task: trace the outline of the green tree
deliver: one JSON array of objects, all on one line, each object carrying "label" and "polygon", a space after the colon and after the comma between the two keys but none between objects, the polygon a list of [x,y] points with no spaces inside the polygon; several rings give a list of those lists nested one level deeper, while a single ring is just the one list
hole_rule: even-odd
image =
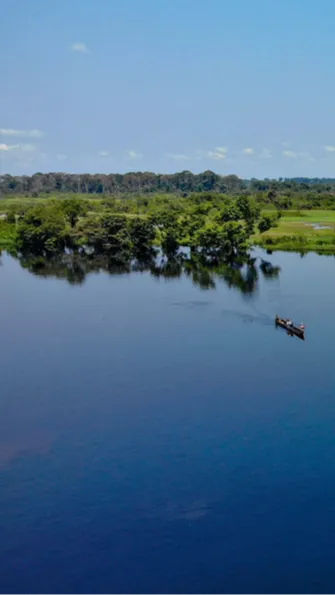
[{"label": "green tree", "polygon": [[254,226],[260,214],[260,207],[253,198],[243,195],[236,199],[236,204],[241,214],[241,218],[243,218],[246,224],[247,229],[250,236],[253,232]]},{"label": "green tree", "polygon": [[177,231],[173,228],[163,229],[162,235],[162,239],[161,244],[163,252],[169,257],[173,256],[177,253],[179,246]]},{"label": "green tree", "polygon": [[181,219],[180,223],[180,227],[182,235],[182,243],[191,247],[196,247],[198,244],[198,237],[199,231],[206,225],[205,220],[206,221],[204,217],[191,212],[191,213],[187,212]]},{"label": "green tree", "polygon": [[16,217],[17,215],[16,208],[12,206],[10,206],[7,211],[6,215],[6,219],[8,223],[13,224],[17,223],[16,222]]},{"label": "green tree", "polygon": [[249,248],[249,232],[241,222],[231,221],[224,224],[222,229],[223,233],[223,238],[222,251],[228,258],[233,259],[246,256]]},{"label": "green tree", "polygon": [[264,214],[260,219],[258,223],[258,228],[261,234],[262,233],[263,233],[274,227],[277,227],[278,223],[278,217],[277,215],[269,214]]},{"label": "green tree", "polygon": [[100,254],[107,253],[112,256],[115,260],[124,261],[130,258],[132,246],[127,218],[121,215],[103,214],[105,215],[91,215],[82,220],[78,225],[78,229],[76,233],[76,239],[78,244],[88,246],[94,249],[95,253]]},{"label": "green tree", "polygon": [[217,220],[221,222],[221,223],[231,221],[238,221],[241,217],[241,212],[236,203],[236,201],[230,201],[223,205],[217,216]]},{"label": "green tree", "polygon": [[198,230],[196,237],[196,245],[200,247],[203,251],[209,253],[213,253],[222,249],[223,244],[225,239],[222,226],[220,226],[214,223],[207,223],[205,226]]},{"label": "green tree", "polygon": [[60,206],[62,211],[69,222],[72,228],[74,228],[79,219],[80,216],[85,214],[87,210],[86,205],[84,201],[76,198],[68,198],[70,199],[65,199],[61,201]]},{"label": "green tree", "polygon": [[135,256],[138,256],[142,254],[150,252],[152,250],[153,242],[155,238],[155,229],[153,224],[151,220],[140,217],[131,218],[129,227],[130,231],[130,237],[133,247]]},{"label": "green tree", "polygon": [[208,254],[216,254],[228,259],[233,259],[237,257],[246,255],[249,246],[248,241],[249,235],[244,225],[241,222],[231,221],[220,226],[214,223],[206,224],[203,228],[198,231],[196,238],[196,244],[200,247],[202,251]]},{"label": "green tree", "polygon": [[64,250],[68,236],[68,231],[63,213],[53,206],[37,206],[30,209],[22,216],[18,223],[17,230],[17,245],[20,251],[30,251],[34,253],[55,252],[58,250]]}]

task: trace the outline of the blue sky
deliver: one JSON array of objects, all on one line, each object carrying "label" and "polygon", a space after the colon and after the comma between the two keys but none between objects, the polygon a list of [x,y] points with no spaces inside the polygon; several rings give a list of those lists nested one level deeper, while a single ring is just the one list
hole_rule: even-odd
[{"label": "blue sky", "polygon": [[29,174],[37,171],[116,172],[147,170],[165,173],[187,169],[196,172],[211,169],[221,174],[235,173],[241,177],[318,176],[335,176],[335,82],[333,62],[335,51],[335,0],[28,0],[2,0],[0,49],[2,80],[0,102],[0,173]]}]

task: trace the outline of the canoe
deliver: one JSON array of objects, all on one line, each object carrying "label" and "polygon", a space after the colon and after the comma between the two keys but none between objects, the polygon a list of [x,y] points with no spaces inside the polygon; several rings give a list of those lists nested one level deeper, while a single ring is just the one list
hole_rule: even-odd
[{"label": "canoe", "polygon": [[291,335],[295,335],[304,340],[304,332],[305,334],[304,328],[299,327],[293,324],[288,324],[288,320],[286,319],[280,318],[280,317],[276,315],[275,320],[276,327],[277,326],[279,326],[287,330],[287,332]]}]

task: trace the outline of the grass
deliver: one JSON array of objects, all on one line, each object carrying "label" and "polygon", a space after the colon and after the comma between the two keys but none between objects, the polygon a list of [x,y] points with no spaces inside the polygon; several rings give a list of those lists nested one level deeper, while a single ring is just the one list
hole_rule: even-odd
[{"label": "grass", "polygon": [[[254,240],[255,244],[267,248],[275,250],[306,251],[315,251],[321,253],[330,253],[335,254],[335,211],[327,210],[307,210],[305,211],[289,211],[282,216],[277,227],[261,234],[255,235]],[[325,226],[325,229],[317,229],[312,225]]]},{"label": "grass", "polygon": [[7,221],[0,220],[0,249],[10,249],[15,246],[16,232],[15,228],[15,224],[11,224],[6,222]]},{"label": "grass", "polygon": [[8,209],[14,206],[18,207],[22,205],[26,207],[27,206],[34,206],[39,204],[43,204],[52,199],[59,200],[63,200],[67,198],[71,198],[74,196],[88,202],[101,202],[102,199],[99,195],[99,198],[95,198],[95,196],[89,196],[86,194],[82,195],[78,194],[65,193],[61,195],[57,194],[49,194],[41,195],[37,198],[29,197],[0,197],[0,214],[6,213]]}]

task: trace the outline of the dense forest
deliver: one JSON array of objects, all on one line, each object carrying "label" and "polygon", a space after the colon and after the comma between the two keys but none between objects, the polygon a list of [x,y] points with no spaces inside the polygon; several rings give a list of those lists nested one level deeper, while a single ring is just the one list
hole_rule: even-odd
[{"label": "dense forest", "polygon": [[112,195],[122,193],[181,193],[211,191],[226,193],[236,193],[245,191],[245,183],[235,175],[221,177],[210,170],[200,174],[193,174],[187,170],[180,173],[162,175],[149,172],[134,172],[123,174],[81,174],[51,173],[45,174],[37,173],[32,176],[14,176],[6,175],[0,176],[0,191],[3,195],[14,194],[19,195],[61,192],[87,194],[107,194]]},{"label": "dense forest", "polygon": [[260,206],[252,197],[241,195],[235,198],[203,193],[187,198],[178,197],[154,196],[148,200],[142,197],[123,200],[115,198],[93,199],[88,200],[81,197],[39,199],[10,201],[0,222],[0,238],[3,246],[21,253],[28,253],[45,256],[66,251],[98,255],[108,255],[117,263],[127,262],[133,258],[145,260],[152,255],[153,250],[159,247],[167,257],[176,256],[181,246],[210,258],[234,261],[245,258],[251,245],[250,239],[255,230],[265,231],[276,225],[281,214],[278,210],[262,215]]},{"label": "dense forest", "polygon": [[221,176],[209,170],[195,175],[189,171],[162,175],[149,172],[134,172],[123,174],[95,174],[37,173],[31,176],[13,176],[6,174],[0,176],[0,196],[17,196],[36,197],[44,195],[59,193],[112,196],[126,195],[167,194],[187,195],[191,193],[211,192],[232,195],[244,194],[256,195],[256,198],[271,202],[277,197],[283,200],[283,208],[286,202],[296,198],[315,200],[317,205],[319,200],[329,200],[331,204],[335,193],[335,179],[310,179],[306,178],[284,179],[285,178],[259,180],[255,179],[243,180],[235,175]]}]

